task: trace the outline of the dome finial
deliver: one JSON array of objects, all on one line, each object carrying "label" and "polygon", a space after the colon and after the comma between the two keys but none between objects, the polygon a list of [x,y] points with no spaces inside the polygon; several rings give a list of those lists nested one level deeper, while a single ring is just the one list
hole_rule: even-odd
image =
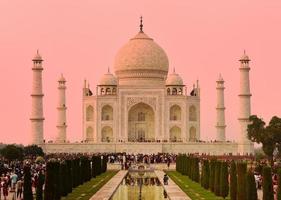
[{"label": "dome finial", "polygon": [[142,17],[141,15],[140,20],[140,32],[143,32],[143,24],[142,21],[143,23]]}]

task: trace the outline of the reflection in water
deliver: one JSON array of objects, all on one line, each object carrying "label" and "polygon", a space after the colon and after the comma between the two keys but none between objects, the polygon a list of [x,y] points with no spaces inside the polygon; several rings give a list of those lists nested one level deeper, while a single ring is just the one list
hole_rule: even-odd
[{"label": "reflection in water", "polygon": [[140,174],[136,172],[131,172],[127,174],[127,175],[123,180],[112,197],[111,200],[160,200],[166,200],[167,196],[165,191],[160,182],[154,173],[148,172],[141,174]]}]

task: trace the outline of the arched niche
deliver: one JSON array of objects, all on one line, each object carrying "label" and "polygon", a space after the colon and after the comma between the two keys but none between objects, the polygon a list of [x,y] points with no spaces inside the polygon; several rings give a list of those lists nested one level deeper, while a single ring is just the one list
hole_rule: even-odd
[{"label": "arched niche", "polygon": [[170,109],[170,120],[173,121],[180,121],[181,119],[181,110],[180,106],[176,105],[173,105]]},{"label": "arched niche", "polygon": [[113,120],[113,110],[112,106],[108,105],[106,105],[102,107],[101,119],[102,121],[106,121]]}]

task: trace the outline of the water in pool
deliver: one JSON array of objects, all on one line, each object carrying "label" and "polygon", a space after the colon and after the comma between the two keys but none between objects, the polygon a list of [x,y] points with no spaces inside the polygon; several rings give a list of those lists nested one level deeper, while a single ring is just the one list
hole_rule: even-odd
[{"label": "water in pool", "polygon": [[129,172],[123,180],[111,198],[111,200],[167,200],[168,198],[166,192],[165,192],[163,187],[158,179],[155,174],[156,173],[150,172]]}]

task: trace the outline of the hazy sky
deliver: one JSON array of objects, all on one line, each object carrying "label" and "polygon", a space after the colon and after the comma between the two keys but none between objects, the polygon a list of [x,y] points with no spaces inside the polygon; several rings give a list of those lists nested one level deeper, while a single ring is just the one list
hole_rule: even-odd
[{"label": "hazy sky", "polygon": [[201,89],[201,135],[203,139],[210,139],[215,137],[216,80],[220,72],[224,76],[226,89],[225,94],[227,138],[232,139],[238,134],[238,123],[239,63],[239,59],[245,49],[252,60],[250,64],[251,70],[252,113],[261,116],[267,121],[274,115],[281,115],[280,69],[281,65],[281,0],[237,0],[233,1],[217,0],[210,1],[200,0],[195,1],[183,0],[164,1],[138,0],[102,0],[98,1],[90,0],[73,1],[67,0],[50,0],[46,1],[34,0],[0,0],[0,89],[1,93],[0,106],[0,141],[9,142],[26,143],[30,141],[30,123],[32,70],[32,58],[38,48],[44,59],[43,65],[45,134],[47,140],[55,138],[56,132],[56,126],[57,80],[62,72],[67,80],[67,137],[72,141],[81,140],[82,132],[82,93],[83,79],[87,78],[94,89],[102,74],[106,72],[108,66],[112,68],[115,55],[119,48],[138,32],[140,14],[144,19],[144,32],[154,39],[166,52],[169,58],[170,72],[174,66],[177,73],[181,74],[188,89],[192,89],[192,84],[199,78]]}]

